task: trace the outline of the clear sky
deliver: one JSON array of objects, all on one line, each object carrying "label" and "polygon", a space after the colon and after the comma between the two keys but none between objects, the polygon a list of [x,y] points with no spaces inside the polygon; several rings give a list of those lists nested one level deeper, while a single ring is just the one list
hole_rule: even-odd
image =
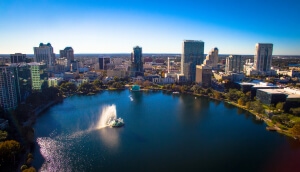
[{"label": "clear sky", "polygon": [[300,55],[300,0],[177,0],[70,0],[0,0],[0,54],[22,53],[33,54],[33,48],[42,43],[51,43],[56,54],[67,46],[72,46],[75,53],[130,53],[136,44],[142,47],[144,53],[181,53],[181,47],[183,39],[201,40],[205,42],[205,54],[214,47],[218,47],[220,54],[254,54],[256,43],[274,43],[273,54],[278,55]]}]

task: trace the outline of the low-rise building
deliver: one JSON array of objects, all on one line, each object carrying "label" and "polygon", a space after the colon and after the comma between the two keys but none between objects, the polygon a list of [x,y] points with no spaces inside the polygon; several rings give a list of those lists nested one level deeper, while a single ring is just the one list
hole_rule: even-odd
[{"label": "low-rise building", "polygon": [[48,79],[48,86],[51,87],[51,86],[55,87],[59,85],[63,80],[63,78],[56,77],[52,77]]},{"label": "low-rise building", "polygon": [[196,83],[199,84],[204,87],[210,87],[211,85],[212,69],[212,67],[203,65],[197,65],[196,68]]},{"label": "low-rise building", "polygon": [[236,83],[242,92],[243,91],[245,93],[250,91],[251,93],[251,99],[253,99],[256,95],[256,91],[259,89],[277,89],[280,87],[271,83],[264,82],[258,81],[253,81],[251,82],[238,82]]},{"label": "low-rise building", "polygon": [[258,100],[267,105],[275,105],[279,102],[284,102],[292,104],[298,103],[299,106],[300,102],[300,90],[293,89],[287,88],[283,88],[285,89],[258,89],[257,92],[256,96]]},{"label": "low-rise building", "polygon": [[81,79],[70,79],[69,82],[74,83],[78,88],[81,84],[85,83],[89,83],[89,79],[88,78],[85,78]]}]

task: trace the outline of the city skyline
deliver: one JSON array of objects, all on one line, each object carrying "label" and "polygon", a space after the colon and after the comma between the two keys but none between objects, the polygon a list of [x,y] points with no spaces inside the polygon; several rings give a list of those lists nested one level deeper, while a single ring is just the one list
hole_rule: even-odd
[{"label": "city skyline", "polygon": [[117,0],[112,2],[91,0],[85,1],[35,1],[26,0],[20,1],[12,0],[10,1],[1,1],[0,22],[0,54],[12,54],[16,53],[33,54],[33,47],[40,43],[51,43],[54,49],[54,53],[59,54],[59,50],[69,46],[73,48],[75,54],[86,53],[129,53],[135,45],[143,46],[143,53],[181,53],[181,41],[186,40],[201,40],[205,42],[204,53],[207,54],[213,47],[218,47],[220,54],[255,54],[255,43],[272,43],[274,46],[273,55],[300,55],[300,24],[294,21],[298,21],[300,3],[292,0],[261,1],[255,0],[238,1],[234,0],[223,1],[219,0],[211,2],[200,0],[196,2],[190,1],[175,1],[171,4],[167,1],[156,1],[146,2],[130,0],[125,2]]}]

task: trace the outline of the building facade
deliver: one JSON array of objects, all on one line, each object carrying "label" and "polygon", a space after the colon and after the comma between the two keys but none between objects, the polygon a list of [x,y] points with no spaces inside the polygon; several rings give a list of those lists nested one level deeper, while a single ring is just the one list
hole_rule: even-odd
[{"label": "building facade", "polygon": [[73,61],[74,61],[74,51],[72,47],[67,47],[63,50],[60,50],[60,58],[65,58],[69,60],[70,62]]},{"label": "building facade", "polygon": [[44,62],[47,66],[48,67],[50,67],[54,65],[55,61],[55,54],[53,52],[53,48],[50,43],[45,44],[41,43],[40,43],[39,47],[34,47],[34,61],[40,63],[40,62]]},{"label": "building facade", "polygon": [[33,63],[28,63],[29,67],[30,65],[31,81],[32,85],[32,90],[41,90],[42,86],[42,84],[48,80],[48,74],[46,68],[47,70],[46,64],[42,63],[31,62]]},{"label": "building facade", "polygon": [[206,57],[205,61],[204,59],[204,63],[206,66],[210,66],[215,69],[216,68],[217,68],[219,58],[218,57],[218,48],[216,47],[212,49]]},{"label": "building facade", "polygon": [[111,61],[110,57],[99,57],[99,69],[102,70],[107,70],[107,64],[111,63]]},{"label": "building facade", "polygon": [[181,65],[181,74],[183,74],[184,75],[186,80],[191,82],[195,81],[196,75],[196,65],[200,65],[203,64],[204,56],[204,43],[203,41],[195,40],[184,40],[182,44],[182,48]]},{"label": "building facade", "polygon": [[14,67],[1,65],[0,68],[0,103],[1,107],[5,110],[11,110],[16,108],[18,104],[18,92],[19,92],[17,79],[15,78],[19,78],[17,76],[16,68]]},{"label": "building facade", "polygon": [[227,57],[226,56],[225,72],[226,73],[238,73],[243,72],[242,57],[241,55],[231,55]]},{"label": "building facade", "polygon": [[131,75],[135,77],[138,76],[143,76],[144,74],[143,66],[142,53],[142,47],[137,46],[133,48],[133,51],[131,55]]},{"label": "building facade", "polygon": [[10,57],[11,63],[21,63],[26,61],[26,54],[18,53],[14,53],[16,54],[10,54]]},{"label": "building facade", "polygon": [[63,78],[57,77],[50,77],[52,78],[48,78],[48,87],[52,87],[50,86],[54,87],[57,87],[63,80]]},{"label": "building facade", "polygon": [[212,71],[212,67],[203,65],[197,65],[196,68],[196,83],[202,86],[203,87],[211,87],[211,83]]},{"label": "building facade", "polygon": [[257,43],[256,46],[255,54],[254,59],[254,69],[262,73],[267,73],[271,70],[272,58],[273,44],[267,43]]}]

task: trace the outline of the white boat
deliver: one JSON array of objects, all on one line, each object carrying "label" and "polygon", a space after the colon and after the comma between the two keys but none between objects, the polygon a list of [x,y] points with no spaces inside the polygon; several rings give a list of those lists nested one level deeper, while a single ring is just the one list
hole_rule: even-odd
[{"label": "white boat", "polygon": [[171,93],[173,94],[179,94],[179,92],[177,91],[175,92]]}]

